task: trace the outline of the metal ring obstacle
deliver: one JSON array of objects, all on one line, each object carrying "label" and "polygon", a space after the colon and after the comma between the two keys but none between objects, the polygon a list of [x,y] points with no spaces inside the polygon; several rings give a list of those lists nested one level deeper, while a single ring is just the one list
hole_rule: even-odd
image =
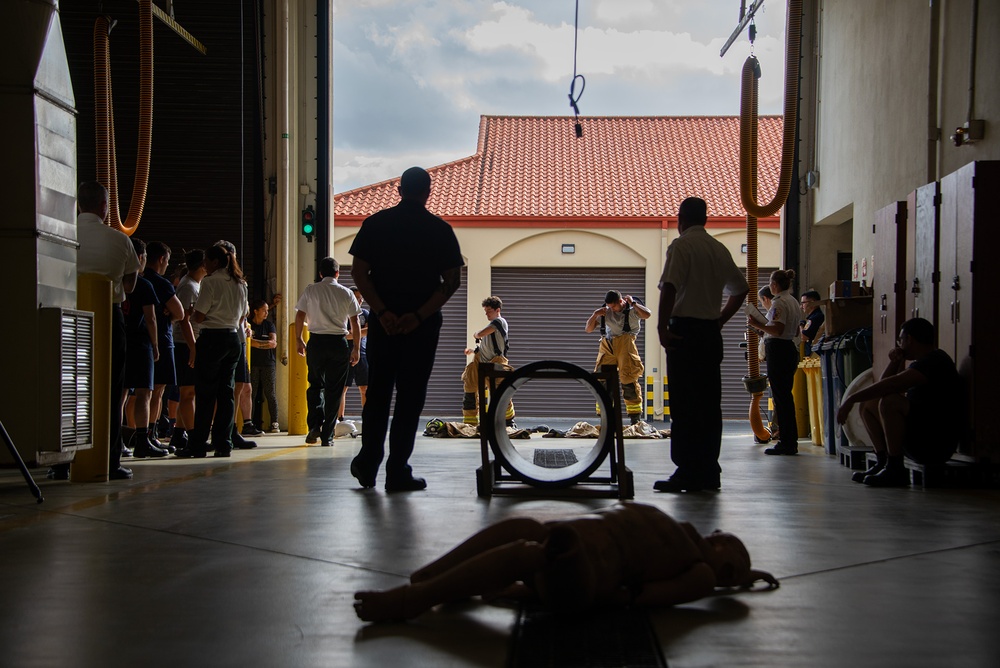
[{"label": "metal ring obstacle", "polygon": [[[554,360],[546,360],[531,363],[519,368],[503,380],[490,399],[484,428],[492,450],[502,466],[530,485],[541,487],[568,487],[586,479],[597,470],[607,458],[615,441],[615,430],[609,421],[614,405],[607,390],[590,372],[570,363]],[[594,396],[600,411],[601,424],[596,444],[577,462],[562,468],[548,468],[537,465],[523,457],[517,450],[508,435],[506,429],[504,408],[519,388],[533,378],[555,378],[576,380],[588,388]]]}]

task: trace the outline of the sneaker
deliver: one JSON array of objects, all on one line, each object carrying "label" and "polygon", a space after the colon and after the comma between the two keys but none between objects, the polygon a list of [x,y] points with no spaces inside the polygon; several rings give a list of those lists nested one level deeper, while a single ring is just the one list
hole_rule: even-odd
[{"label": "sneaker", "polygon": [[279,433],[280,431],[280,427],[278,423],[274,421],[271,425],[271,433]]},{"label": "sneaker", "polygon": [[305,444],[315,444],[319,441],[320,431],[319,427],[314,429],[310,429],[305,438]]},{"label": "sneaker", "polygon": [[247,421],[243,425],[241,432],[242,435],[247,436],[258,436],[263,434],[264,432],[258,428],[251,422]]}]

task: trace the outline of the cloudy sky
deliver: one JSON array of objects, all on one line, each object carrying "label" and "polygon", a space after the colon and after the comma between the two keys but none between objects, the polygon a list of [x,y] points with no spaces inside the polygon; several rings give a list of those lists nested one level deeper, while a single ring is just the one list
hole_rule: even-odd
[{"label": "cloudy sky", "polygon": [[[475,154],[480,115],[572,115],[568,95],[573,74],[575,0],[334,0],[335,41],[334,62],[334,192],[340,192],[395,177],[412,164],[431,167]],[[582,116],[633,115],[738,115],[741,67],[751,48],[745,32],[722,59],[718,51],[738,24],[740,0],[580,0],[576,73],[584,75],[587,84],[578,104]],[[785,2],[769,0],[758,15],[755,53],[761,62],[760,114],[782,113]]]}]

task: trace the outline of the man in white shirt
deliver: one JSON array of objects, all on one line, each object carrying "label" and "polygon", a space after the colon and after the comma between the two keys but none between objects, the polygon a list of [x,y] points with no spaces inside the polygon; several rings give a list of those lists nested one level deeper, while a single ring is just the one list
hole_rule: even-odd
[{"label": "man in white shirt", "polygon": [[[295,306],[296,310],[295,326],[298,355],[306,357],[308,370],[307,417],[308,433],[305,443],[314,444],[318,438],[323,446],[331,446],[341,397],[346,383],[349,367],[358,363],[360,354],[361,308],[350,289],[338,283],[339,264],[333,257],[325,257],[320,261],[319,272],[321,280],[306,287]],[[308,322],[309,342],[304,341],[304,327]],[[350,341],[348,341],[348,320],[350,324]]]},{"label": "man in white shirt", "polygon": [[[681,202],[678,215],[679,236],[669,246],[661,279],[658,330],[659,338],[666,351],[671,410],[671,458],[678,468],[669,479],[657,481],[653,489],[663,492],[719,490],[721,469],[718,464],[722,433],[721,396],[721,364],[723,357],[722,327],[741,307],[749,291],[748,283],[726,247],[707,233],[704,226],[707,219],[707,205],[703,199],[692,197]],[[720,312],[720,297],[724,292],[728,297]]]},{"label": "man in white shirt", "polygon": [[[78,188],[78,202],[77,237],[80,245],[77,256],[77,274],[99,274],[112,280],[111,403],[109,450],[109,479],[131,479],[132,471],[120,465],[122,450],[121,430],[126,352],[126,327],[121,305],[135,285],[139,268],[139,259],[128,236],[104,223],[109,211],[108,192],[99,182],[84,182]],[[68,472],[53,466],[53,477],[62,478]]]}]

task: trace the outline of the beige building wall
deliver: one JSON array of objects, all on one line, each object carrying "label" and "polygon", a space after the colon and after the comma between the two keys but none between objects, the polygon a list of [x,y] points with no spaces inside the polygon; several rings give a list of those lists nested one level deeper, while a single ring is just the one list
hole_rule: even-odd
[{"label": "beige building wall", "polygon": [[[654,382],[659,383],[665,370],[665,354],[655,333],[659,292],[658,285],[668,245],[677,237],[676,225],[669,228],[653,227],[634,229],[609,228],[601,229],[557,228],[482,228],[454,227],[467,266],[468,294],[466,307],[469,339],[482,325],[482,299],[492,294],[491,277],[493,267],[588,268],[598,272],[603,268],[645,268],[645,301],[653,312],[648,327],[643,354],[648,375],[654,376]],[[781,243],[778,229],[760,230],[758,241],[758,265],[765,267],[780,267]],[[746,229],[709,228],[709,232],[727,246],[738,266],[746,267],[746,256],[741,250],[746,241]],[[351,265],[352,259],[348,251],[357,233],[358,227],[339,224],[334,226],[334,256],[342,265]],[[574,254],[562,254],[562,244],[574,244]],[[589,314],[580,314],[581,329]],[[350,279],[345,277],[342,282],[349,283]]]},{"label": "beige building wall", "polygon": [[818,171],[818,184],[802,197],[804,279],[821,286],[835,279],[836,250],[852,250],[855,261],[873,264],[874,240],[872,229],[875,212],[971,161],[1000,158],[1000,137],[996,132],[1000,101],[997,63],[1000,59],[1000,3],[978,1],[974,118],[986,120],[985,139],[956,148],[949,138],[969,116],[973,0],[807,0],[805,4],[803,82],[802,162],[800,172]]}]

